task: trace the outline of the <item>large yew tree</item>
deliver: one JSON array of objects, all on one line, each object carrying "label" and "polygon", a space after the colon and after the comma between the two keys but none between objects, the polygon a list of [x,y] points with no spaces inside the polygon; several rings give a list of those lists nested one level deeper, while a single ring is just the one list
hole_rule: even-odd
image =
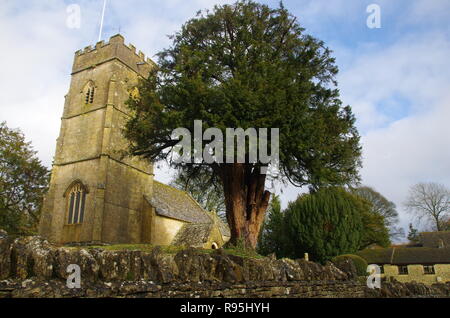
[{"label": "large yew tree", "polygon": [[138,94],[133,94],[128,103],[133,114],[126,127],[126,136],[131,142],[131,153],[155,161],[168,159],[174,167],[189,173],[208,173],[215,182],[220,182],[224,192],[227,218],[232,233],[231,244],[242,240],[249,247],[255,247],[271,194],[266,189],[266,183],[271,176],[264,174],[264,164],[247,161],[243,163],[184,164],[171,161],[172,155],[170,151],[180,140],[172,138],[172,131],[177,128],[188,128],[193,134],[194,120],[203,120],[203,129],[214,127],[221,129],[225,137],[226,128],[279,128],[280,139],[279,172],[277,177],[298,186],[308,186],[315,188],[325,185],[337,185],[350,183],[356,179],[360,160],[359,135],[354,125],[355,119],[349,106],[343,107],[335,79],[338,70],[329,50],[322,41],[306,34],[296,19],[281,5],[275,9],[250,1],[239,1],[232,5],[217,6],[211,11],[201,12],[182,26],[181,30],[171,37],[172,45],[158,54],[159,58],[158,64],[148,79],[141,83]]}]

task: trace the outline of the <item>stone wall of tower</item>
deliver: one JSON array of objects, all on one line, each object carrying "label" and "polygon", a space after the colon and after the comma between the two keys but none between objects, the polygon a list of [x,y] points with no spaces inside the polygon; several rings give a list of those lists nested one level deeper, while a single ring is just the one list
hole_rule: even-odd
[{"label": "stone wall of tower", "polygon": [[[142,221],[144,205],[144,195],[150,195],[152,190],[153,174],[153,166],[136,158],[123,157],[123,153],[128,144],[122,134],[122,128],[128,117],[128,110],[125,104],[130,92],[137,85],[139,77],[147,77],[153,63],[140,52],[137,55],[134,47],[125,45],[123,37],[118,35],[111,38],[108,43],[100,42],[93,48],[89,47],[82,51],[76,52],[73,68],[70,89],[66,97],[60,132],[58,140],[49,192],[45,198],[40,227],[40,234],[57,243],[81,242],[140,243],[143,237],[149,237],[142,233]],[[72,184],[78,181],[87,187],[85,217],[82,224],[68,225],[68,201],[65,195]],[[94,87],[94,97],[92,103],[86,101],[86,91],[88,87]]]}]

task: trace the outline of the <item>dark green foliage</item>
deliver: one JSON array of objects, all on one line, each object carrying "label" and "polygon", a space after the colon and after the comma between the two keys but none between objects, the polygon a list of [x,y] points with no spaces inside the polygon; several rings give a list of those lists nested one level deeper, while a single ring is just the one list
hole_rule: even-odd
[{"label": "dark green foliage", "polygon": [[361,242],[359,249],[364,249],[372,245],[375,245],[383,247],[388,247],[391,243],[389,237],[389,230],[386,224],[385,217],[376,211],[374,207],[373,203],[362,197],[358,195],[355,195],[355,199],[359,200],[363,208],[361,210],[361,214],[363,225],[363,229],[362,233]]},{"label": "dark green foliage", "polygon": [[278,257],[282,257],[283,255],[284,236],[283,219],[284,216],[281,210],[281,203],[279,195],[273,196],[268,210],[266,219],[263,226],[258,245],[258,253],[265,255],[275,253]]},{"label": "dark green foliage", "polygon": [[349,254],[343,254],[345,255],[340,255],[333,258],[331,262],[336,263],[343,261],[347,259],[351,260],[354,264],[356,268],[358,276],[366,276],[368,275],[367,270],[368,264],[366,260],[365,260],[361,257],[357,255]]},{"label": "dark green foliage", "polygon": [[295,202],[290,203],[286,211],[281,213],[277,200],[273,200],[269,215],[265,222],[259,246],[259,253],[266,255],[274,252],[279,257],[287,256],[292,257],[303,257],[303,253],[309,253],[315,260],[324,261],[333,256],[343,253],[354,252],[375,244],[382,247],[390,246],[389,233],[382,215],[373,212],[371,203],[360,197],[342,188],[324,188],[316,192],[300,196]]},{"label": "dark green foliage", "polygon": [[415,228],[413,226],[411,222],[409,225],[409,231],[407,237],[407,238],[412,244],[416,244],[418,243],[420,238],[419,235],[419,231]]},{"label": "dark green foliage", "polygon": [[342,107],[335,79],[338,70],[330,51],[323,42],[305,34],[295,18],[283,7],[275,9],[250,1],[238,1],[234,5],[216,6],[212,12],[202,13],[190,20],[172,37],[173,43],[171,47],[159,53],[158,69],[140,87],[140,98],[129,100],[129,106],[137,113],[127,124],[127,137],[134,142],[132,152],[155,160],[167,158],[167,152],[162,150],[172,148],[177,142],[170,137],[173,130],[182,126],[193,132],[194,119],[202,120],[205,128],[216,127],[224,131],[226,127],[280,128],[280,150],[281,170],[292,182],[299,185],[342,184],[355,179],[360,161],[359,135],[354,125],[355,119],[349,107]]},{"label": "dark green foliage", "polygon": [[285,213],[285,231],[288,238],[286,241],[285,252],[286,256],[296,258],[303,257],[304,253],[309,253],[311,260],[315,261],[324,262],[337,255],[348,253],[353,253],[359,249],[363,235],[363,222],[362,218],[364,207],[359,199],[342,188],[323,188],[312,194],[305,194],[301,196],[295,201],[290,203]]},{"label": "dark green foliage", "polygon": [[21,131],[8,128],[4,121],[0,125],[0,227],[12,234],[26,234],[35,232],[39,221],[39,213],[43,197],[48,185],[49,171],[44,167],[36,156],[36,152],[32,148],[30,143],[26,141]]},{"label": "dark green foliage", "polygon": [[[128,103],[133,115],[127,123],[125,136],[130,140],[130,153],[155,161],[167,159],[174,166],[190,173],[195,169],[201,169],[212,176],[213,181],[225,188],[224,193],[227,204],[227,215],[232,233],[232,240],[236,241],[236,236],[245,235],[258,228],[255,224],[234,224],[231,220],[237,220],[247,213],[253,214],[253,218],[248,215],[246,219],[262,222],[268,200],[268,194],[263,187],[257,187],[258,193],[249,193],[258,184],[265,184],[266,175],[260,175],[261,163],[246,162],[243,167],[236,164],[206,163],[174,163],[170,151],[180,140],[171,134],[174,129],[183,127],[193,133],[194,120],[202,120],[204,130],[212,127],[219,128],[225,136],[225,128],[280,128],[280,172],[278,176],[298,186],[307,185],[315,189],[319,186],[349,184],[358,179],[361,150],[359,143],[360,138],[355,125],[355,118],[349,106],[344,106],[340,100],[335,78],[338,70],[330,51],[323,42],[305,33],[295,17],[282,6],[274,9],[252,1],[239,1],[232,5],[217,6],[211,11],[201,12],[182,26],[181,30],[171,37],[172,45],[158,54],[158,66],[139,87],[139,96],[130,99]],[[236,196],[252,199],[242,201],[240,206],[230,204],[237,201]],[[242,168],[246,174],[235,173]],[[249,158],[247,146],[245,157]]]}]

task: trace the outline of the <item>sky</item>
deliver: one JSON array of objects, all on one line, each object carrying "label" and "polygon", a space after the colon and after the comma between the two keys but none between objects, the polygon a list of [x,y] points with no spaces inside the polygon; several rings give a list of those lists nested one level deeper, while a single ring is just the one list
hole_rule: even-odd
[{"label": "sky", "polygon": [[[284,0],[284,5],[298,20],[308,33],[324,41],[333,51],[340,72],[337,78],[343,103],[351,106],[357,118],[357,126],[362,137],[363,156],[362,183],[371,186],[395,203],[400,214],[401,226],[406,229],[412,219],[403,206],[410,186],[419,182],[438,182],[450,187],[450,0]],[[71,69],[75,50],[97,43],[103,0],[64,1],[60,0],[0,0],[0,37],[1,41],[0,76],[0,121],[6,121],[9,127],[20,128],[32,143],[43,163],[50,168],[58,136],[65,95],[69,90]],[[107,40],[111,36],[120,32],[128,43],[133,44],[151,58],[159,51],[171,44],[167,36],[173,34],[189,19],[195,16],[197,11],[233,1],[210,0],[168,0],[162,1],[142,0],[108,0],[105,17],[102,39]],[[274,191],[281,195],[283,206],[295,199],[302,189],[277,184]],[[367,20],[373,11],[367,12],[368,5],[378,4],[381,18],[379,28],[368,28]],[[156,179],[165,182],[170,181],[172,171],[163,164],[157,164]],[[79,25],[74,18],[74,9],[79,8]],[[259,1],[275,7],[280,1]]]}]

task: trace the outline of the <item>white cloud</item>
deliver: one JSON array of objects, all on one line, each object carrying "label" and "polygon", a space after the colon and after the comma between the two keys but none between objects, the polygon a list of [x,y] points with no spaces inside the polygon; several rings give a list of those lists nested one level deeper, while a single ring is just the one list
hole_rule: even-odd
[{"label": "white cloud", "polygon": [[[389,47],[366,53],[355,57],[354,63],[341,74],[340,81],[344,103],[351,104],[358,118],[358,125],[363,133],[363,154],[364,158],[362,171],[363,183],[373,186],[397,205],[402,217],[402,224],[405,228],[412,218],[404,212],[403,204],[410,186],[420,181],[434,181],[450,185],[450,175],[443,173],[450,170],[450,127],[447,122],[450,117],[450,96],[447,91],[450,86],[450,65],[447,60],[450,55],[450,42],[443,34],[437,33],[409,35]],[[392,118],[386,115],[386,109],[380,108],[399,95],[406,98],[398,102],[409,109],[407,116],[400,118]]]},{"label": "white cloud", "polygon": [[[102,1],[75,1],[81,7],[81,29],[68,29],[66,22],[68,17],[67,4],[62,1],[50,1],[31,0],[26,3],[15,1],[1,1],[0,6],[0,37],[2,41],[2,58],[0,62],[0,98],[2,102],[0,108],[0,120],[6,120],[10,127],[19,128],[24,132],[27,139],[32,141],[33,145],[44,164],[50,167],[53,159],[64,103],[64,96],[68,91],[70,83],[70,74],[75,51],[89,45],[93,45],[97,40]],[[109,15],[118,17],[125,22],[121,27],[127,42],[131,42],[151,57],[158,51],[170,44],[167,35],[175,32],[185,20],[193,16],[200,9],[212,6],[216,1],[206,0],[187,1],[171,0],[156,4],[150,2],[134,1],[109,1],[106,23]],[[105,25],[105,39],[118,32],[118,26],[111,22]],[[232,1],[219,1],[216,3],[223,3]]]},{"label": "white cloud", "polygon": [[435,0],[431,1],[427,0],[416,0],[411,3],[411,6],[406,6],[407,12],[407,18],[403,23],[411,25],[421,23],[425,23],[428,27],[437,25],[443,22],[447,27],[450,31],[450,27],[448,24],[448,15],[450,11],[450,2],[447,0]]},{"label": "white cloud", "polygon": [[1,73],[0,78],[0,100],[2,101],[0,109],[0,118],[7,121],[10,127],[18,127],[23,130],[28,140],[32,140],[33,144],[38,151],[40,157],[46,165],[50,165],[53,156],[55,140],[59,131],[59,126],[65,94],[69,85],[69,76],[73,52],[72,48],[77,46],[78,40],[68,35],[68,30],[65,26],[65,6],[61,3],[54,2],[50,4],[31,0],[24,11],[17,2],[13,1],[0,4],[0,37],[2,41],[2,58],[0,62]]},{"label": "white cloud", "polygon": [[371,131],[363,138],[364,154],[364,167],[362,174],[365,183],[373,186],[396,203],[402,216],[402,223],[405,228],[411,220],[411,216],[405,213],[403,203],[407,196],[409,187],[418,182],[437,182],[450,185],[450,177],[447,172],[450,171],[450,127],[447,122],[450,117],[450,95],[444,98],[428,113],[412,116],[394,123],[387,128]]},{"label": "white cloud", "polygon": [[376,107],[382,102],[392,97],[400,95],[409,101],[410,112],[425,112],[443,97],[447,90],[450,79],[450,65],[447,60],[450,53],[450,43],[446,37],[439,33],[430,33],[419,35],[415,34],[403,38],[389,47],[374,47],[362,54],[354,57],[353,64],[343,71],[339,77],[341,91],[344,102],[351,105],[357,115],[360,127],[364,130],[376,128],[390,120]]},{"label": "white cloud", "polygon": [[[450,176],[445,172],[450,171],[450,126],[448,122],[450,115],[450,65],[447,60],[450,55],[450,42],[444,34],[437,32],[409,35],[387,47],[372,43],[361,49],[352,50],[344,48],[338,50],[339,55],[348,62],[338,78],[344,103],[351,105],[357,116],[357,124],[362,133],[363,155],[362,183],[372,186],[396,204],[401,217],[401,224],[405,229],[412,220],[405,210],[403,204],[410,186],[421,181],[430,182],[439,182],[450,186]],[[399,118],[390,116],[388,106],[395,106],[398,95],[404,97],[398,103],[409,110],[406,114],[397,109],[392,113],[399,112]],[[294,200],[300,191],[290,186],[284,189],[283,200]]]}]

